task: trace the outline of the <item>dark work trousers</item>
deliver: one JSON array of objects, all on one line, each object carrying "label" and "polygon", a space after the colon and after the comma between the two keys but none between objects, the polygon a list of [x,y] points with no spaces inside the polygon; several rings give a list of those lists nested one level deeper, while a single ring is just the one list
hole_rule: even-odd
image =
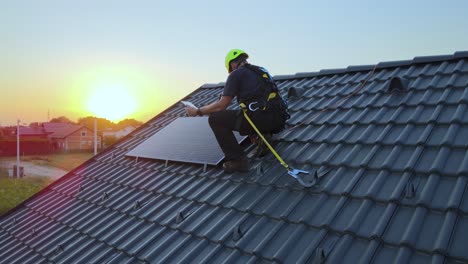
[{"label": "dark work trousers", "polygon": [[[244,116],[241,110],[224,110],[210,114],[208,121],[213,131],[218,143],[225,155],[226,161],[238,159],[244,155],[243,150],[237,141],[232,131],[237,131],[242,135],[251,135],[256,133]],[[268,133],[276,130],[283,125],[285,121],[281,117],[280,113],[273,111],[258,111],[254,112],[249,112],[248,115],[258,129],[263,133]]]}]

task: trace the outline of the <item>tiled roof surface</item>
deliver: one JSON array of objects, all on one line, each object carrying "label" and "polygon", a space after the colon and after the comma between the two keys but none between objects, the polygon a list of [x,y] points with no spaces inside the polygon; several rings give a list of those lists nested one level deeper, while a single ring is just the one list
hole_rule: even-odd
[{"label": "tiled roof surface", "polygon": [[[33,127],[25,126],[21,126],[19,127],[20,135],[25,136],[44,136],[48,135],[46,133],[42,127]],[[0,128],[0,131],[3,130],[4,135],[16,136],[17,130],[18,129],[16,126],[12,126],[10,127]]]},{"label": "tiled roof surface", "polygon": [[46,132],[50,134],[52,138],[64,138],[75,132],[83,127],[82,125],[77,125],[66,123],[44,123],[43,125]]},{"label": "tiled roof surface", "polygon": [[[380,63],[376,65],[275,77],[284,96],[290,94],[289,103],[292,117],[287,130],[276,137],[276,148],[286,161],[299,168],[318,170],[317,185],[305,189],[288,175],[270,154],[262,161],[254,161],[253,168],[248,174],[224,174],[221,168],[179,163],[170,163],[124,157],[126,153],[185,112],[180,106],[174,106],[163,112],[107,150],[65,176],[0,219],[0,263],[82,262],[87,263],[187,262],[232,263],[277,262],[294,263],[315,262],[343,263],[468,263],[468,52],[459,52],[449,56],[423,57],[408,61]],[[185,98],[201,105],[214,101],[222,91],[222,84],[204,86]],[[388,85],[395,76],[408,83],[406,90],[389,92]]]},{"label": "tiled roof surface", "polygon": [[27,136],[46,136],[46,133],[42,127],[30,127],[20,126],[19,132],[20,130],[20,135]]}]

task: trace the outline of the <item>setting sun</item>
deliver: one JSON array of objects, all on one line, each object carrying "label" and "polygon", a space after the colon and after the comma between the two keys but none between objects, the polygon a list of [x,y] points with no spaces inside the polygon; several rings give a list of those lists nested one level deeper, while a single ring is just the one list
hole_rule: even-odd
[{"label": "setting sun", "polygon": [[129,88],[124,86],[123,84],[115,83],[108,83],[106,84],[102,84],[95,88],[88,103],[88,109],[93,113],[100,117],[108,119],[112,121],[117,121],[126,118],[136,110],[136,105],[135,100],[129,92]]}]

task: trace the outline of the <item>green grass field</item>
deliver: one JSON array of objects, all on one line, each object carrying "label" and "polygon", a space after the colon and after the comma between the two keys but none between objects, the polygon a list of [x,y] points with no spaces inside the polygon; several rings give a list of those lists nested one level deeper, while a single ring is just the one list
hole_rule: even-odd
[{"label": "green grass field", "polygon": [[0,215],[4,213],[37,192],[51,183],[50,179],[46,177],[28,177],[20,179],[9,178],[5,169],[0,169]]},{"label": "green grass field", "polygon": [[87,160],[93,157],[94,153],[84,152],[79,152],[75,153],[65,153],[49,155],[31,156],[26,156],[21,158],[22,161],[29,161],[39,165],[41,165],[58,168],[64,170],[69,171],[75,168]]},{"label": "green grass field", "polygon": [[[12,208],[39,191],[44,188],[53,181],[47,177],[26,177],[18,179],[8,177],[8,171],[4,168],[0,168],[0,216]],[[21,161],[28,161],[45,166],[58,168],[69,171],[77,167],[84,162],[92,157],[94,153],[68,153],[64,154],[60,154],[37,156],[29,156],[21,157]],[[0,158],[0,161],[5,160],[15,160],[14,156],[13,157]]]}]

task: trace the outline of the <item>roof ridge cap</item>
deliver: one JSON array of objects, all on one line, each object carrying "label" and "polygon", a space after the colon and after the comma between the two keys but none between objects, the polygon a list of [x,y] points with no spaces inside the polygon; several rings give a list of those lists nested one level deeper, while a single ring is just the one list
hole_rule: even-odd
[{"label": "roof ridge cap", "polygon": [[220,82],[216,84],[214,83],[206,83],[204,84],[199,88],[204,89],[209,89],[223,87],[225,86],[225,82]]},{"label": "roof ridge cap", "polygon": [[402,67],[418,64],[422,64],[445,61],[452,60],[458,60],[468,58],[468,51],[458,51],[450,55],[437,55],[417,56],[412,59],[408,60],[400,60],[386,61],[380,62],[376,64],[366,65],[351,65],[345,68],[323,69],[318,72],[300,72],[295,74],[283,75],[276,75],[273,77],[275,81],[284,80],[302,78],[307,78],[330,75],[342,74],[363,71],[371,71],[375,66],[377,70],[378,69]]}]

